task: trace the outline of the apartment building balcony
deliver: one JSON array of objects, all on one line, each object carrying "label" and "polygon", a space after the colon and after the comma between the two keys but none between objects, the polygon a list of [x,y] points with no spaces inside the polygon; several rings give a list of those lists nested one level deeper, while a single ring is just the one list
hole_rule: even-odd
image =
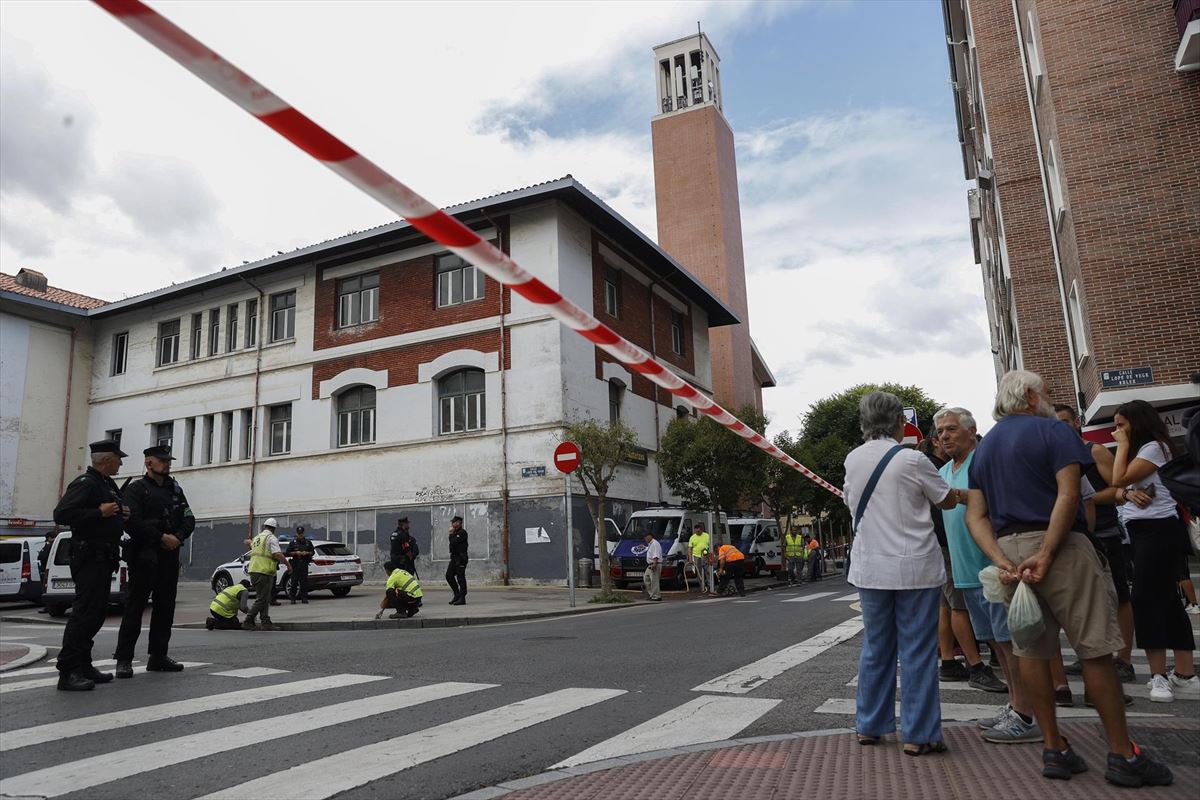
[{"label": "apartment building balcony", "polygon": [[1177,72],[1190,72],[1200,70],[1200,0],[1174,0],[1174,10],[1176,26],[1181,38],[1175,59],[1175,68]]}]

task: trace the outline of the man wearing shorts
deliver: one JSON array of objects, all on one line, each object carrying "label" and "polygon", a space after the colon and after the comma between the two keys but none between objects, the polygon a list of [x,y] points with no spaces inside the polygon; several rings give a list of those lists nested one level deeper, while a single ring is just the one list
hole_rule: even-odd
[{"label": "man wearing shorts", "polygon": [[1049,660],[1058,654],[1060,630],[1064,632],[1082,663],[1085,682],[1100,718],[1108,745],[1105,780],[1120,786],[1169,785],[1174,777],[1166,766],[1153,760],[1130,739],[1121,689],[1111,655],[1123,645],[1116,617],[1117,599],[1110,572],[1101,562],[1085,533],[1086,521],[1080,501],[1080,474],[1095,461],[1072,429],[1055,418],[1043,379],[1034,373],[1019,370],[1006,373],[999,382],[994,413],[997,423],[978,446],[968,471],[969,489],[967,524],[975,543],[1001,571],[1004,582],[1023,581],[1036,595],[1046,629],[1035,641],[1013,645],[1019,660],[1022,690],[1044,735],[1043,777],[1066,780],[1088,768],[1058,728]]}]

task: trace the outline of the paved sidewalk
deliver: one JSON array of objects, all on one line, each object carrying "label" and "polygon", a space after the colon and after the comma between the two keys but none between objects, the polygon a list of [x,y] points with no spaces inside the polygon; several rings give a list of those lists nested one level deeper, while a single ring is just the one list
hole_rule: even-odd
[{"label": "paved sidewalk", "polygon": [[458,800],[645,800],[857,800],[1004,800],[1051,797],[1057,800],[1099,800],[1171,798],[1192,799],[1200,796],[1200,721],[1193,719],[1138,720],[1130,727],[1135,740],[1171,767],[1176,779],[1171,787],[1144,788],[1135,792],[1109,784],[1102,778],[1107,748],[1098,721],[1064,721],[1060,726],[1091,769],[1067,781],[1050,781],[1041,777],[1041,744],[997,746],[983,742],[973,724],[944,725],[948,753],[916,758],[905,756],[895,736],[878,746],[860,747],[851,731],[842,729],[702,745],[623,758],[549,772],[461,795]]}]

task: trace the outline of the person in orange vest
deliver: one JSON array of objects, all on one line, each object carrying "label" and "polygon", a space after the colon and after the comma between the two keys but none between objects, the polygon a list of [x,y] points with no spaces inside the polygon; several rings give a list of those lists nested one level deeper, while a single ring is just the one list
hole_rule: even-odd
[{"label": "person in orange vest", "polygon": [[810,581],[816,581],[821,579],[821,557],[822,555],[820,545],[816,537],[814,535],[808,543],[808,565],[810,569]]},{"label": "person in orange vest", "polygon": [[718,594],[723,594],[731,578],[732,579],[738,595],[744,597],[745,593],[743,578],[743,572],[745,556],[738,548],[732,545],[726,544],[719,547],[717,552],[719,585],[718,586]]}]

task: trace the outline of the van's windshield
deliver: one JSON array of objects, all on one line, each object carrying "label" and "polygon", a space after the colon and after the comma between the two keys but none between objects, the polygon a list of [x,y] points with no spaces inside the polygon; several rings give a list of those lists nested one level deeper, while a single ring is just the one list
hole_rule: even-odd
[{"label": "van's windshield", "polygon": [[622,534],[622,538],[626,540],[642,540],[647,533],[651,533],[657,539],[677,537],[682,518],[678,516],[662,517],[640,517],[636,516],[631,518]]},{"label": "van's windshield", "polygon": [[731,523],[730,527],[731,541],[738,541],[749,544],[754,542],[756,527],[756,523],[751,522],[749,523]]}]

